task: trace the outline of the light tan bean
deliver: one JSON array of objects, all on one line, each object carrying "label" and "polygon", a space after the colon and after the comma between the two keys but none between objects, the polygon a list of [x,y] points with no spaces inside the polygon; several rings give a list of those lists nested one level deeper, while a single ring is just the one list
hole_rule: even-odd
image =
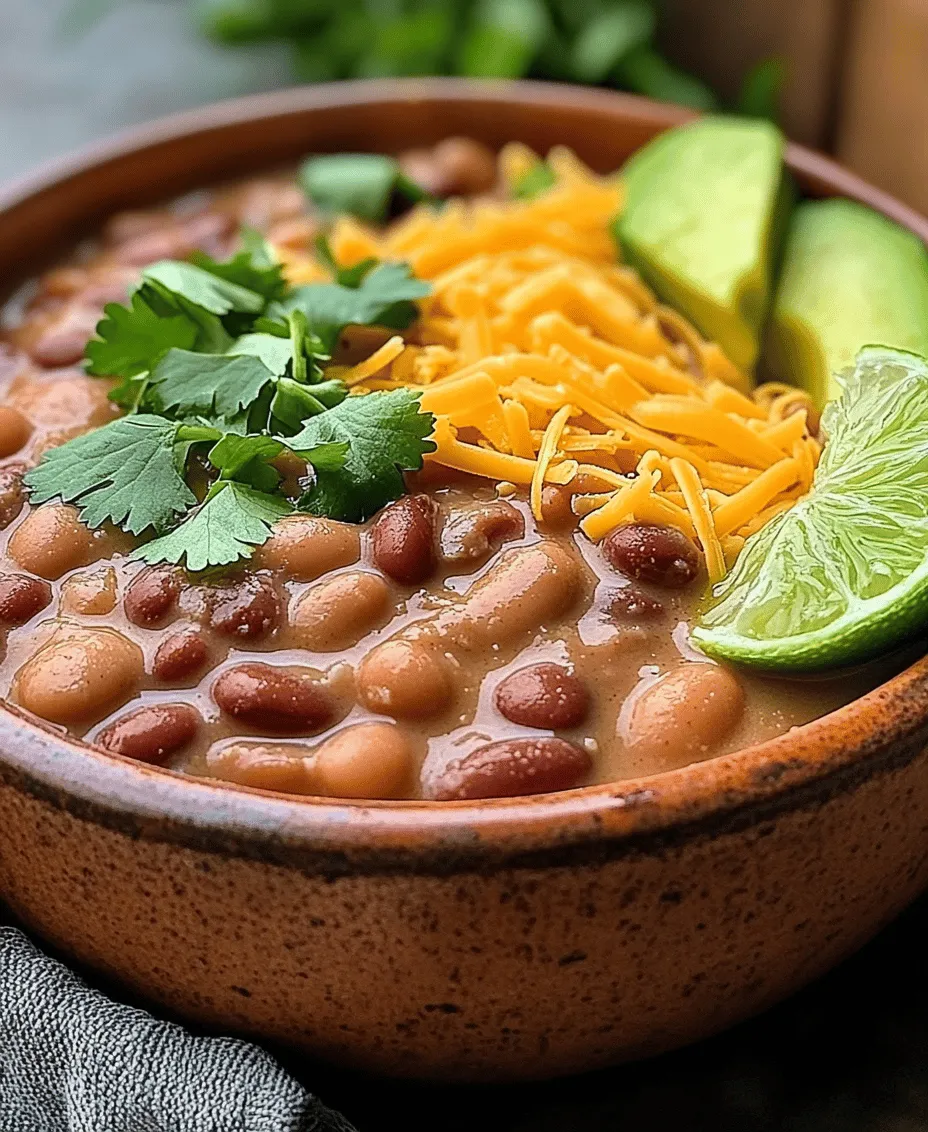
[{"label": "light tan bean", "polygon": [[400,729],[393,724],[373,722],[351,726],[337,733],[319,746],[309,766],[310,778],[315,792],[332,797],[384,799],[402,797],[410,788],[413,769],[413,753],[409,742]]},{"label": "light tan bean", "polygon": [[254,560],[256,565],[285,573],[290,580],[311,581],[331,570],[357,562],[360,556],[360,537],[358,528],[349,524],[311,516],[292,516],[280,520],[275,526],[271,537],[257,552]]},{"label": "light tan bean", "polygon": [[98,616],[110,613],[115,608],[117,593],[117,579],[115,570],[111,567],[107,566],[93,571],[88,571],[68,578],[62,586],[59,607],[62,612],[88,616]]},{"label": "light tan bean", "polygon": [[79,520],[77,510],[70,505],[49,503],[34,508],[13,533],[8,546],[9,555],[24,569],[48,580],[55,580],[67,572],[92,561],[95,556],[95,541],[93,532]]},{"label": "light tan bean", "polygon": [[136,691],[143,672],[143,657],[140,649],[120,633],[106,628],[76,629],[68,626],[55,634],[16,674],[14,697],[20,705],[44,719],[60,724],[77,724],[100,718]]},{"label": "light tan bean", "polygon": [[382,577],[375,574],[352,571],[318,583],[299,597],[290,614],[291,635],[298,646],[317,651],[333,651],[353,645],[372,628],[386,611],[389,599],[389,587]]},{"label": "light tan bean", "polygon": [[674,766],[693,758],[705,756],[729,734],[741,719],[745,704],[744,692],[737,678],[728,670],[716,664],[688,662],[662,676],[636,699],[624,725],[622,737],[629,752],[665,762],[667,766]]},{"label": "light tan bean", "polygon": [[369,710],[396,718],[422,719],[439,714],[445,710],[453,697],[454,685],[449,663],[436,648],[431,647],[423,640],[411,641],[397,638],[377,646],[362,662],[357,673],[358,695]]},{"label": "light tan bean", "polygon": [[32,434],[32,425],[20,411],[11,405],[0,405],[0,458],[11,456],[24,446]]},{"label": "light tan bean", "polygon": [[208,769],[211,775],[229,782],[254,788],[285,793],[304,794],[313,792],[310,778],[303,755],[308,754],[304,747],[277,744],[239,742],[210,750],[206,760]]},{"label": "light tan bean", "polygon": [[461,603],[442,612],[433,620],[437,633],[461,649],[482,649],[514,642],[526,634],[554,621],[567,611],[578,596],[582,578],[579,565],[573,556],[555,543],[541,543],[528,547],[517,548],[501,555],[495,566],[468,591]]}]

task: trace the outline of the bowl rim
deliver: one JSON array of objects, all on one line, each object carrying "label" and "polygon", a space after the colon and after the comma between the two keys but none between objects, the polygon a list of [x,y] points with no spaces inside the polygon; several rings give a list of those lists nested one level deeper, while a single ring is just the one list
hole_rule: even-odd
[{"label": "bowl rim", "polygon": [[[32,718],[13,705],[0,705],[0,781],[89,821],[147,840],[177,842],[206,852],[255,858],[327,874],[413,872],[445,874],[504,865],[532,867],[645,852],[664,852],[680,842],[770,820],[785,809],[820,806],[828,797],[918,757],[928,740],[928,658],[923,658],[873,691],[818,720],[740,751],[656,775],[550,794],[463,802],[347,801],[298,797],[189,777],[91,748]],[[14,211],[38,196],[62,191],[70,181],[144,151],[219,128],[342,106],[372,106],[404,99],[479,104],[501,100],[537,111],[569,105],[575,112],[619,116],[655,131],[692,118],[692,112],[623,93],[549,83],[447,79],[414,79],[322,84],[227,100],[127,129],[46,164],[0,188],[0,212]],[[812,191],[856,198],[896,220],[928,243],[928,220],[825,157],[790,142],[786,163]]]}]

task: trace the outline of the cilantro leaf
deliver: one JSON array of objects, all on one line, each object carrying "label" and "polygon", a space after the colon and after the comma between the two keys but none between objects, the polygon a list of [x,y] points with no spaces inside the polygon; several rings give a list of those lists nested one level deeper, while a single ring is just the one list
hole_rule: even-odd
[{"label": "cilantro leaf", "polygon": [[292,348],[289,338],[265,332],[244,334],[232,344],[227,352],[230,355],[247,355],[259,358],[272,374],[276,376],[284,374],[292,359]]},{"label": "cilantro leaf", "polygon": [[242,250],[225,262],[220,262],[201,252],[195,252],[191,257],[191,262],[199,268],[227,282],[235,284],[259,295],[267,302],[284,297],[287,287],[280,262],[277,258],[272,247],[257,230],[246,226],[241,231]]},{"label": "cilantro leaf", "polygon": [[220,472],[222,479],[245,483],[261,491],[275,492],[282,477],[269,463],[284,451],[283,443],[271,437],[262,435],[241,436],[227,433],[208,453],[209,462]]},{"label": "cilantro leaf", "polygon": [[232,481],[220,480],[213,488],[202,505],[172,531],[135,550],[131,556],[153,564],[163,562],[178,564],[184,562],[188,571],[197,572],[211,567],[228,565],[240,559],[249,557],[255,547],[264,543],[270,535],[271,524],[294,509],[287,500]]},{"label": "cilantro leaf", "polygon": [[427,438],[434,429],[434,416],[419,411],[419,395],[405,389],[350,397],[334,408],[311,419],[297,435],[286,441],[289,447],[312,462],[312,450],[315,446],[335,442],[349,445],[347,457],[340,469],[316,462],[314,483],[299,500],[298,509],[347,521],[362,521],[402,494],[405,490],[401,471],[421,468],[423,454],[435,450],[435,444]]},{"label": "cilantro leaf", "polygon": [[103,317],[96,327],[97,337],[90,340],[86,348],[86,369],[92,375],[131,378],[149,370],[154,362],[171,348],[190,349],[195,343],[198,333],[197,326],[181,314],[163,316],[152,308],[140,292],[136,291],[132,296],[128,307],[115,303],[106,304]]},{"label": "cilantro leaf", "polygon": [[283,302],[276,305],[270,313],[288,314],[297,309],[305,314],[310,327],[320,339],[327,352],[331,353],[337,344],[340,333],[347,325],[378,325],[403,330],[414,321],[418,313],[413,301],[431,294],[431,285],[413,277],[406,263],[382,263],[369,272],[357,287],[347,287],[338,283],[308,284],[298,288]]},{"label": "cilantro leaf", "polygon": [[356,153],[344,153],[311,157],[304,162],[299,171],[299,179],[305,195],[322,212],[331,215],[348,213],[368,222],[377,223],[385,220],[393,193],[397,191],[412,201],[428,199],[428,194],[405,175],[396,159],[385,155]]},{"label": "cilantro leaf", "polygon": [[258,357],[246,355],[234,356],[207,354],[171,348],[150,375],[150,389],[159,410],[177,416],[195,415],[217,420],[230,419],[253,404],[273,379],[273,375]]},{"label": "cilantro leaf", "polygon": [[184,458],[187,449],[178,440],[179,424],[151,415],[137,415],[116,420],[46,452],[39,464],[23,477],[34,505],[59,496],[64,502],[77,503],[82,521],[94,529],[109,520],[135,535],[151,527],[161,531],[197,501],[182,477],[175,448],[179,443]]},{"label": "cilantro leaf", "polygon": [[556,176],[547,162],[540,160],[533,165],[512,185],[511,194],[514,199],[529,200],[541,195],[553,187],[556,183]]},{"label": "cilantro leaf", "polygon": [[157,285],[163,295],[166,291],[171,299],[181,298],[219,317],[233,312],[256,315],[262,311],[265,305],[264,297],[255,291],[225,279],[192,263],[172,260],[161,260],[144,269],[142,276],[144,282]]}]

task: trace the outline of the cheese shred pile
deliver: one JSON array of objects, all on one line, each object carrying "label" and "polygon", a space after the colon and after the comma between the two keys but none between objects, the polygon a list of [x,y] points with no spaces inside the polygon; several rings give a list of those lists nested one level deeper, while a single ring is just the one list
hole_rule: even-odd
[{"label": "cheese shred pile", "polygon": [[[809,490],[821,449],[808,424],[812,406],[802,391],[775,383],[757,387],[678,313],[661,305],[632,269],[619,263],[610,225],[623,206],[620,181],[596,176],[568,150],[556,149],[546,158],[556,182],[532,200],[453,200],[437,211],[422,205],[381,233],[342,216],[329,234],[336,261],[348,267],[369,257],[407,261],[415,275],[432,283],[433,294],[422,303],[422,316],[405,336],[366,338],[366,357],[358,364],[329,371],[360,391],[409,387],[422,390],[421,408],[436,414],[435,463],[496,481],[501,495],[526,487],[534,516],[542,522],[553,491],[567,494],[584,533],[595,542],[632,519],[677,527],[701,547],[712,582],[725,576],[747,538]],[[328,278],[323,267],[304,253],[280,249],[288,276],[296,284]],[[500,155],[502,181],[514,185],[539,159],[523,147],[510,144]]]}]

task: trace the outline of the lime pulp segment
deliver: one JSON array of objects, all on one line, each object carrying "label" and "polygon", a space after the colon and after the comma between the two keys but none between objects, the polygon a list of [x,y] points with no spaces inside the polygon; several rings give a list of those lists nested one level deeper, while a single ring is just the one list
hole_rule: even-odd
[{"label": "lime pulp segment", "polygon": [[828,440],[809,495],[771,521],[747,541],[731,574],[714,590],[712,604],[693,631],[693,640],[712,657],[769,669],[801,671],[835,667],[868,658],[916,634],[928,619],[928,360],[915,354],[868,346],[858,354],[855,365],[839,377],[843,395],[824,410],[823,427]]}]

